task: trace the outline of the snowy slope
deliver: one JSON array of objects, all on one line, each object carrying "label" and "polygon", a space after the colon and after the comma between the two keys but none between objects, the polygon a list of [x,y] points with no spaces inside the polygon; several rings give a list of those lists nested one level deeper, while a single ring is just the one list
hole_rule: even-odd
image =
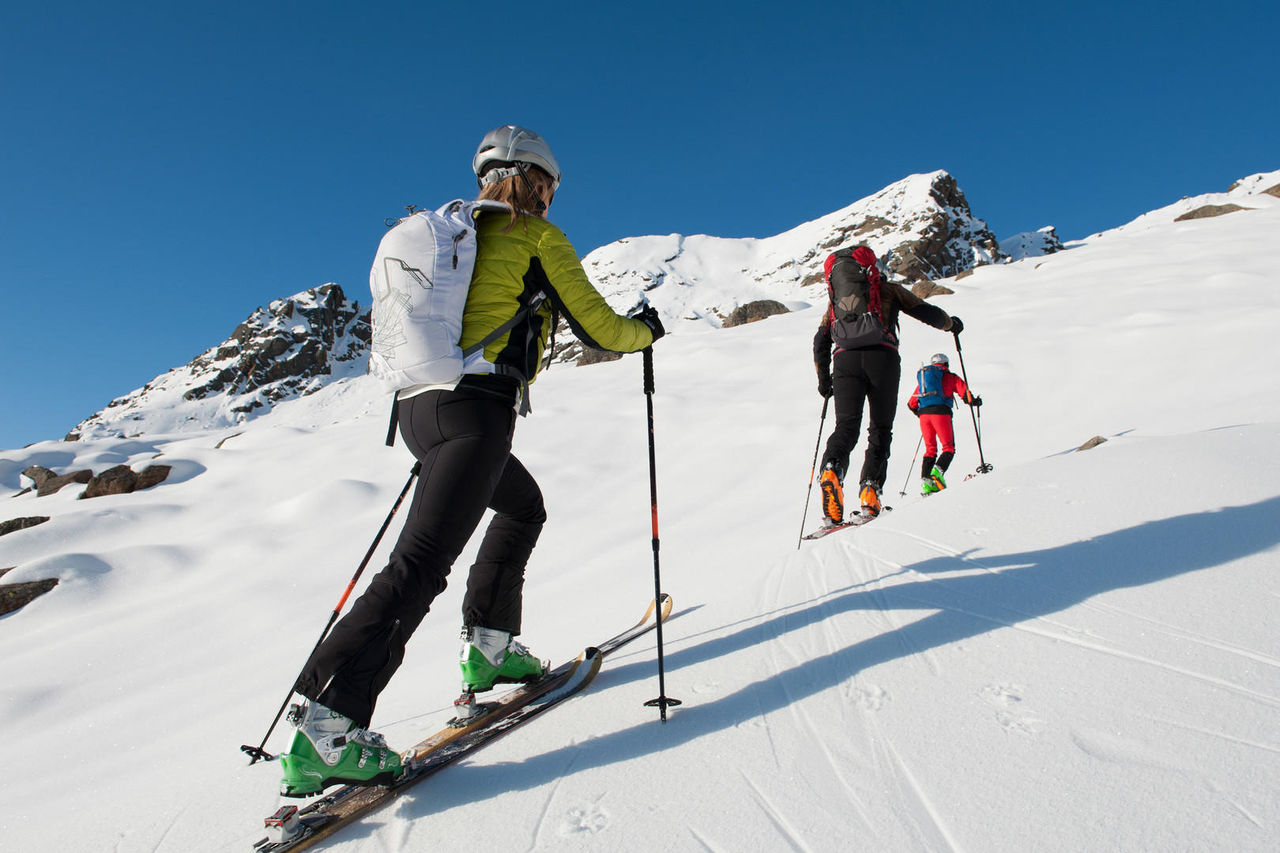
[{"label": "snowy slope", "polygon": [[[938,303],[965,318],[964,355],[971,384],[983,395],[984,452],[996,471],[965,482],[978,459],[963,412],[951,490],[926,501],[908,491],[915,424],[901,412],[888,485],[895,511],[867,527],[796,548],[820,408],[808,359],[816,309],[710,334],[674,333],[657,345],[655,403],[663,579],[679,610],[667,631],[668,693],[686,701],[663,727],[642,703],[657,694],[651,639],[610,660],[591,691],[332,840],[333,851],[474,850],[477,825],[490,849],[514,850],[1272,850],[1280,823],[1280,647],[1271,618],[1280,599],[1280,401],[1256,392],[1259,364],[1280,322],[1280,269],[1271,251],[1280,221],[1280,201],[1254,193],[1245,212],[1175,223],[1180,211],[1160,211],[1050,256],[977,270]],[[275,805],[276,768],[246,765],[236,746],[257,741],[408,473],[407,451],[382,447],[386,403],[362,377],[334,383],[240,427],[168,436],[44,443],[0,454],[0,487],[16,492],[27,464],[67,470],[163,457],[174,475],[148,491],[77,502],[75,486],[49,497],[4,497],[2,519],[43,513],[51,522],[0,538],[3,583],[57,576],[61,585],[0,623],[0,719],[9,738],[0,790],[0,850],[174,851],[246,849]],[[557,660],[633,621],[652,593],[646,438],[639,357],[551,371],[534,385],[534,414],[516,429],[516,452],[542,483],[550,518],[527,577],[526,641]],[[456,634],[467,552],[380,703],[374,723],[393,743],[406,745],[441,725],[456,689]],[[952,339],[904,319],[904,372]],[[1068,452],[1097,433],[1111,440],[1089,452]]]}]

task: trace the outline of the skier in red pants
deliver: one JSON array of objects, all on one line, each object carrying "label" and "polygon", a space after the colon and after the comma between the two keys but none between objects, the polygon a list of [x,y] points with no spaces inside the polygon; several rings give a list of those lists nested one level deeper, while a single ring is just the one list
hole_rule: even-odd
[{"label": "skier in red pants", "polygon": [[928,495],[946,488],[944,475],[954,456],[955,451],[952,409],[957,393],[965,403],[975,407],[981,405],[981,398],[973,395],[962,378],[949,371],[949,358],[943,353],[932,355],[930,364],[918,371],[916,388],[906,405],[919,419],[925,453],[922,463],[922,495]]}]

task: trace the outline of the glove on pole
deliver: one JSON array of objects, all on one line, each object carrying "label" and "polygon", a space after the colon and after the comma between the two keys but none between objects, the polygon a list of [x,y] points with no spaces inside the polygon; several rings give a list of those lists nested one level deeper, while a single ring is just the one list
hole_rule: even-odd
[{"label": "glove on pole", "polygon": [[[415,462],[408,480],[396,500],[393,506],[330,616],[329,620],[308,657],[308,661],[320,646],[337,620],[341,611],[372,556],[409,490],[415,478],[420,474],[421,462]],[[266,752],[264,748],[266,743],[293,696],[295,690],[291,688],[258,747],[243,744],[240,749],[251,757],[250,766],[262,759],[270,761],[276,757]]]}]

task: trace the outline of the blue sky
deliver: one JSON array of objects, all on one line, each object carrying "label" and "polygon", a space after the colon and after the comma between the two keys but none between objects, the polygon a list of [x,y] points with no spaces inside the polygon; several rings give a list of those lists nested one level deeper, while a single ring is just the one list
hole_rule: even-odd
[{"label": "blue sky", "polygon": [[1223,190],[1239,176],[1280,168],[1280,68],[1272,42],[1280,16],[1275,3],[935,3],[929,2],[744,4],[704,2],[488,4],[285,2],[53,2],[0,10],[0,293],[7,322],[0,338],[0,448],[59,437],[91,412],[221,341],[258,305],[331,280],[366,301],[368,264],[389,215],[475,193],[469,160],[482,133],[502,123],[527,124],[549,140],[566,174],[551,214],[582,254],[624,236],[673,233],[770,236],[851,203],[908,174],[946,168],[999,237],[1052,224],[1066,240],[1110,228],[1184,195]]}]

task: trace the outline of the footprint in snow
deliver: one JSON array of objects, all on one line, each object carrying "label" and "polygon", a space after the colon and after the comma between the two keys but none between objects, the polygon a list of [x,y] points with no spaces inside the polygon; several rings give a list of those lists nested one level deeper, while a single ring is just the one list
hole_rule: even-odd
[{"label": "footprint in snow", "polygon": [[585,806],[569,810],[560,827],[560,836],[569,836],[581,834],[596,834],[605,829],[609,822],[609,813],[594,802]]}]

